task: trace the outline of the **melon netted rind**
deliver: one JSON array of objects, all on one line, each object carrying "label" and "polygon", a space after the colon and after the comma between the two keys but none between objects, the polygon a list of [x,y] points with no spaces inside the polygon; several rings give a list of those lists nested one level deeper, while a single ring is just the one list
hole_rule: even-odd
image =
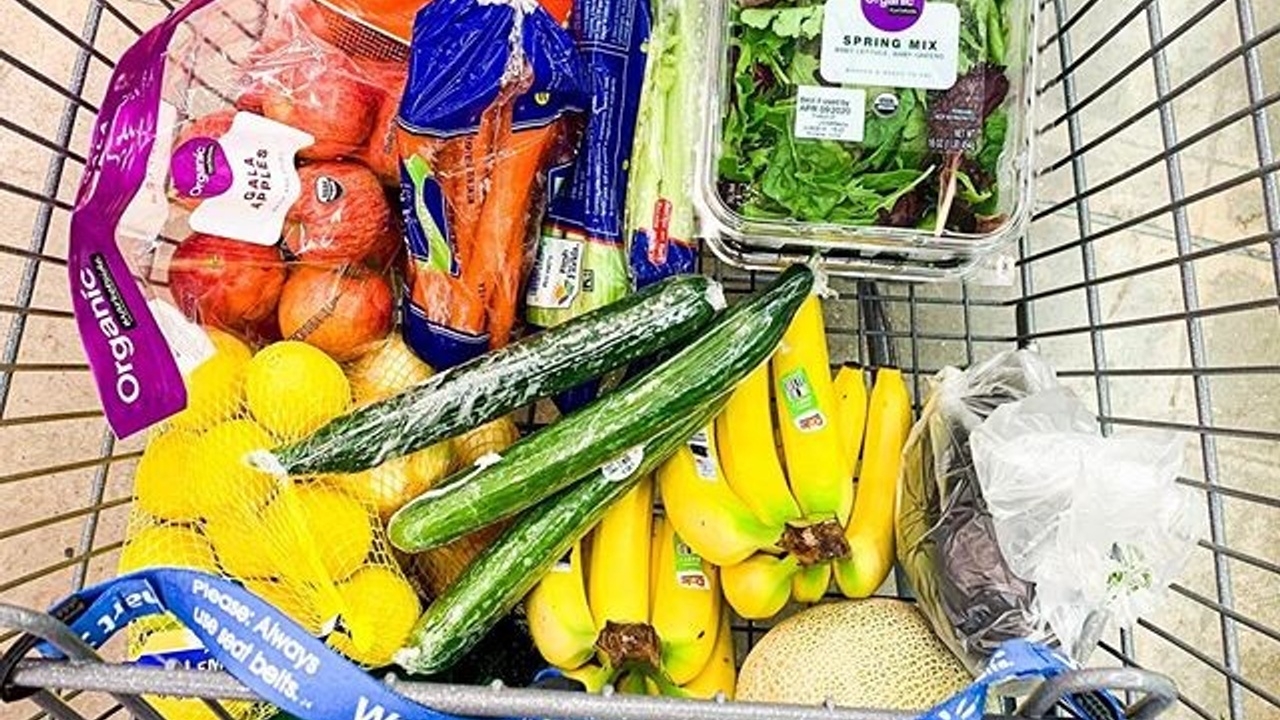
[{"label": "melon netted rind", "polygon": [[829,699],[838,706],[910,711],[928,709],[968,686],[973,679],[963,666],[933,634],[923,617],[911,604],[897,600],[874,598],[817,605],[781,622],[756,643],[743,664],[739,674],[737,700],[816,705]]}]

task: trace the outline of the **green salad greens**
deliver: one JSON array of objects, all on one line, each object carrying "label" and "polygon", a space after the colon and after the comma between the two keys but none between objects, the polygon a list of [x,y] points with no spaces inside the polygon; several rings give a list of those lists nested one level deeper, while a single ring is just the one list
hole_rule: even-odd
[{"label": "green salad greens", "polygon": [[[731,209],[750,220],[788,220],[856,226],[876,225],[983,233],[1003,225],[1005,218],[998,214],[997,166],[1008,135],[1010,82],[1005,75],[1010,37],[1009,10],[1015,0],[959,0],[961,30],[958,81],[946,91],[866,87],[867,104],[862,142],[800,139],[795,135],[797,90],[800,86],[829,85],[819,73],[824,6],[817,0],[733,0],[728,61],[729,99],[723,122],[718,174],[720,199]],[[889,93],[896,105],[876,111],[875,100]]]}]

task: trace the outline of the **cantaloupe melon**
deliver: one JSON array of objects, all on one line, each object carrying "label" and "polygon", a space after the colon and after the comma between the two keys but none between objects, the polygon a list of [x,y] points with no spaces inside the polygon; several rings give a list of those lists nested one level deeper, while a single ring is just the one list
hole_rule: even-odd
[{"label": "cantaloupe melon", "polygon": [[817,605],[781,622],[756,643],[740,669],[736,699],[743,701],[804,704],[819,704],[827,700],[844,707],[923,711],[950,697],[971,683],[971,676],[934,635],[925,620],[911,604],[897,600],[874,598]]}]

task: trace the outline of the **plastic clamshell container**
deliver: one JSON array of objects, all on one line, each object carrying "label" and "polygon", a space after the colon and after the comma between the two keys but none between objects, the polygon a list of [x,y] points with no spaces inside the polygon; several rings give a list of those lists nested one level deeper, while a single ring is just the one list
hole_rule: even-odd
[{"label": "plastic clamshell container", "polygon": [[[710,45],[705,80],[710,107],[698,150],[695,196],[704,235],[718,255],[732,263],[744,248],[833,251],[869,260],[887,253],[901,263],[924,263],[919,279],[949,279],[1024,232],[1031,215],[1035,0],[717,0],[706,0]],[[951,206],[971,215],[973,227],[936,226],[937,207],[945,201],[944,172],[953,182]],[[1003,117],[1004,142],[998,140],[996,115]]]}]

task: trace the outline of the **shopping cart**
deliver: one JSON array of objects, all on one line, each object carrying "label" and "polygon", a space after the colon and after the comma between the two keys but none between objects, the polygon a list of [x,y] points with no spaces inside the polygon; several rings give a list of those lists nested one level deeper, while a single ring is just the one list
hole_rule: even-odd
[{"label": "shopping cart", "polygon": [[[1161,612],[1101,642],[1093,661],[1127,670],[1087,670],[1044,685],[1020,710],[1031,717],[1050,710],[1062,693],[1103,686],[1128,691],[1143,715],[1158,712],[1172,689],[1144,667],[1176,680],[1178,701],[1168,716],[1241,719],[1280,718],[1280,400],[1280,107],[1280,2],[1272,0],[1043,0],[1039,43],[1037,208],[1031,232],[1013,249],[1010,262],[983,277],[1008,284],[865,285],[836,281],[844,296],[830,304],[833,360],[860,360],[869,338],[893,343],[918,400],[930,376],[946,364],[963,366],[1015,345],[1036,345],[1097,412],[1106,430],[1137,427],[1171,430],[1188,442],[1182,483],[1202,498],[1204,527],[1189,568]],[[0,643],[8,646],[25,632],[46,637],[82,662],[27,661],[3,669],[3,691],[35,702],[1,705],[3,717],[96,718],[125,712],[152,718],[138,694],[157,693],[227,699],[252,697],[227,675],[102,663],[42,609],[69,592],[112,575],[125,528],[138,441],[117,442],[103,422],[72,321],[64,271],[68,219],[98,101],[118,53],[174,6],[170,0],[2,1],[0,16],[0,214],[7,230],[0,245],[0,313],[5,329],[0,361],[0,602]],[[902,715],[841,709],[749,706],[493,688],[405,684],[399,689],[428,705],[459,714],[577,718],[888,718]],[[760,282],[756,274],[707,262],[731,291],[747,292]],[[887,308],[891,321],[885,329],[864,323],[859,302],[872,299]],[[762,634],[763,626],[739,625],[741,651]]]}]

